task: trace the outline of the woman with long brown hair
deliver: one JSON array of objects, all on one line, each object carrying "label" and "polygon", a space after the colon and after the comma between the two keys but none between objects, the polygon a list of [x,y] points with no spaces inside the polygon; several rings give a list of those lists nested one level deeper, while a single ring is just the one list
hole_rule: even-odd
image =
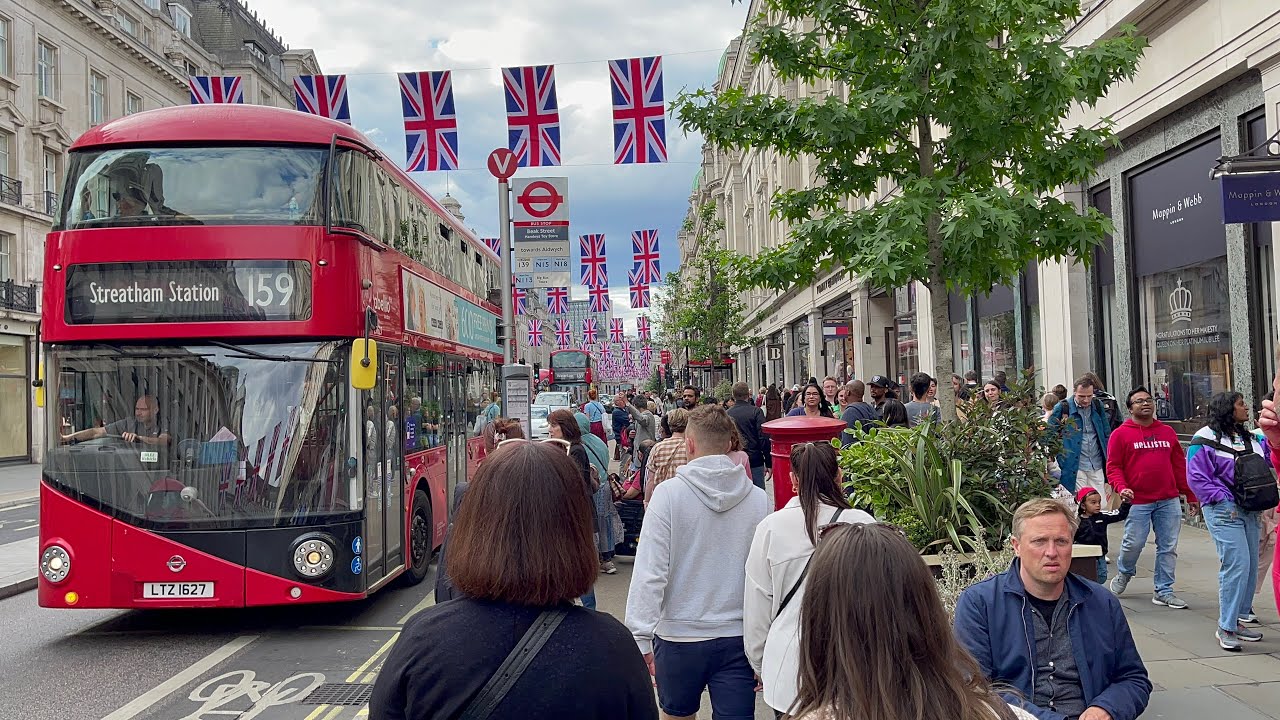
[{"label": "woman with long brown hair", "polygon": [[816,720],[1031,720],[1032,716],[1006,703],[991,687],[978,664],[955,639],[931,572],[902,533],[889,525],[837,523],[820,527],[800,609],[799,690],[788,717]]},{"label": "woman with long brown hair", "polygon": [[450,574],[464,597],[430,607],[409,620],[377,677],[370,706],[370,717],[390,720],[461,717],[479,710],[472,705],[491,687],[502,687],[491,680],[521,642],[541,630],[546,644],[531,645],[528,665],[498,698],[485,717],[555,717],[656,720],[658,714],[648,670],[630,632],[617,619],[573,604],[593,584],[598,572],[598,556],[592,540],[590,501],[582,491],[580,472],[559,443],[521,441],[504,443],[480,466],[459,512],[451,548]]},{"label": "woman with long brown hair", "polygon": [[[841,475],[835,448],[828,442],[810,442],[793,446],[790,454],[791,470],[789,480],[796,495],[782,508],[767,517],[757,526],[746,566],[746,583],[744,601],[744,644],[748,659],[762,682],[764,702],[777,711],[787,710],[796,699],[800,602],[810,557],[813,551],[817,527],[836,520],[859,523],[875,522],[871,515],[849,507],[840,481]],[[775,477],[775,482],[788,480]]]}]

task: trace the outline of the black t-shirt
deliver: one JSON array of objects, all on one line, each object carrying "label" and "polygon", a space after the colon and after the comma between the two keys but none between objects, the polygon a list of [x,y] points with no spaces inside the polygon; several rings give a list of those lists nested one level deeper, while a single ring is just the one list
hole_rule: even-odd
[{"label": "black t-shirt", "polygon": [[1047,623],[1051,623],[1058,603],[1062,600],[1062,596],[1054,600],[1045,600],[1037,597],[1027,592],[1026,596],[1028,600],[1044,619]]},{"label": "black t-shirt", "polygon": [[[388,720],[450,719],[458,717],[480,691],[543,609],[462,598],[431,607],[409,620],[377,678],[370,706],[370,717]],[[656,719],[658,715],[652,683],[642,657],[630,632],[610,615],[574,606],[503,700],[495,708],[492,718]]]}]

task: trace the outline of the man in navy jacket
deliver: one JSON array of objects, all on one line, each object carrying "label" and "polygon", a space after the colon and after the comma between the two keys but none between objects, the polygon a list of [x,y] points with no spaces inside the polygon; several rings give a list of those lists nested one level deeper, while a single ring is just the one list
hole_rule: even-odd
[{"label": "man in navy jacket", "polygon": [[968,587],[958,601],[954,623],[955,636],[970,651],[992,683],[1002,683],[1018,691],[1022,698],[1006,698],[1043,720],[1135,720],[1147,707],[1152,687],[1119,602],[1104,587],[1070,574],[1073,536],[1078,518],[1057,500],[1037,499],[1023,504],[1014,514],[1012,546],[1017,557],[1008,572]]}]

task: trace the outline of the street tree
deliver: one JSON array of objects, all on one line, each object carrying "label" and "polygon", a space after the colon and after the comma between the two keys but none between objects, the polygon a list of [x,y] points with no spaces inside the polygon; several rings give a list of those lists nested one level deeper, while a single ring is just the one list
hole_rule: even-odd
[{"label": "street tree", "polygon": [[732,347],[749,344],[754,339],[743,330],[745,322],[745,304],[738,289],[741,284],[735,253],[721,247],[721,233],[725,224],[718,218],[715,202],[700,205],[696,217],[685,218],[684,230],[695,234],[691,255],[683,259],[681,270],[667,273],[663,293],[658,302],[658,322],[659,344],[675,353],[683,353],[687,360],[703,361],[707,360],[718,361],[723,353]]},{"label": "street tree", "polygon": [[[1106,216],[1056,195],[1088,180],[1114,139],[1110,120],[1090,127],[1064,127],[1065,118],[1077,107],[1093,107],[1116,82],[1132,78],[1147,42],[1130,27],[1083,47],[1068,47],[1065,34],[1080,15],[1079,0],[764,0],[764,11],[752,20],[741,44],[755,62],[769,65],[783,83],[828,81],[847,90],[847,101],[837,93],[791,100],[732,87],[681,94],[673,109],[684,130],[701,132],[708,143],[723,149],[769,148],[792,160],[808,155],[817,180],[812,186],[776,193],[771,211],[790,226],[790,242],[735,262],[743,286],[787,290],[840,266],[876,287],[893,288],[918,280],[930,289],[938,385],[945,415],[954,416],[954,397],[947,379],[953,370],[948,291],[982,295],[1015,279],[1029,261],[1070,258],[1086,262],[1111,226]],[[883,179],[890,189],[869,206],[850,210],[849,198],[873,196]]]}]

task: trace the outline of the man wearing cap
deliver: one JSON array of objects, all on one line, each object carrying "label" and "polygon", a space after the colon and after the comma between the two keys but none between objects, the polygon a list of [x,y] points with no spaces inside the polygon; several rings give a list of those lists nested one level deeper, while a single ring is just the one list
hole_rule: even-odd
[{"label": "man wearing cap", "polygon": [[886,400],[889,399],[889,391],[893,388],[894,384],[891,380],[881,375],[874,375],[867,384],[870,389],[873,404],[878,415],[880,413]]}]

